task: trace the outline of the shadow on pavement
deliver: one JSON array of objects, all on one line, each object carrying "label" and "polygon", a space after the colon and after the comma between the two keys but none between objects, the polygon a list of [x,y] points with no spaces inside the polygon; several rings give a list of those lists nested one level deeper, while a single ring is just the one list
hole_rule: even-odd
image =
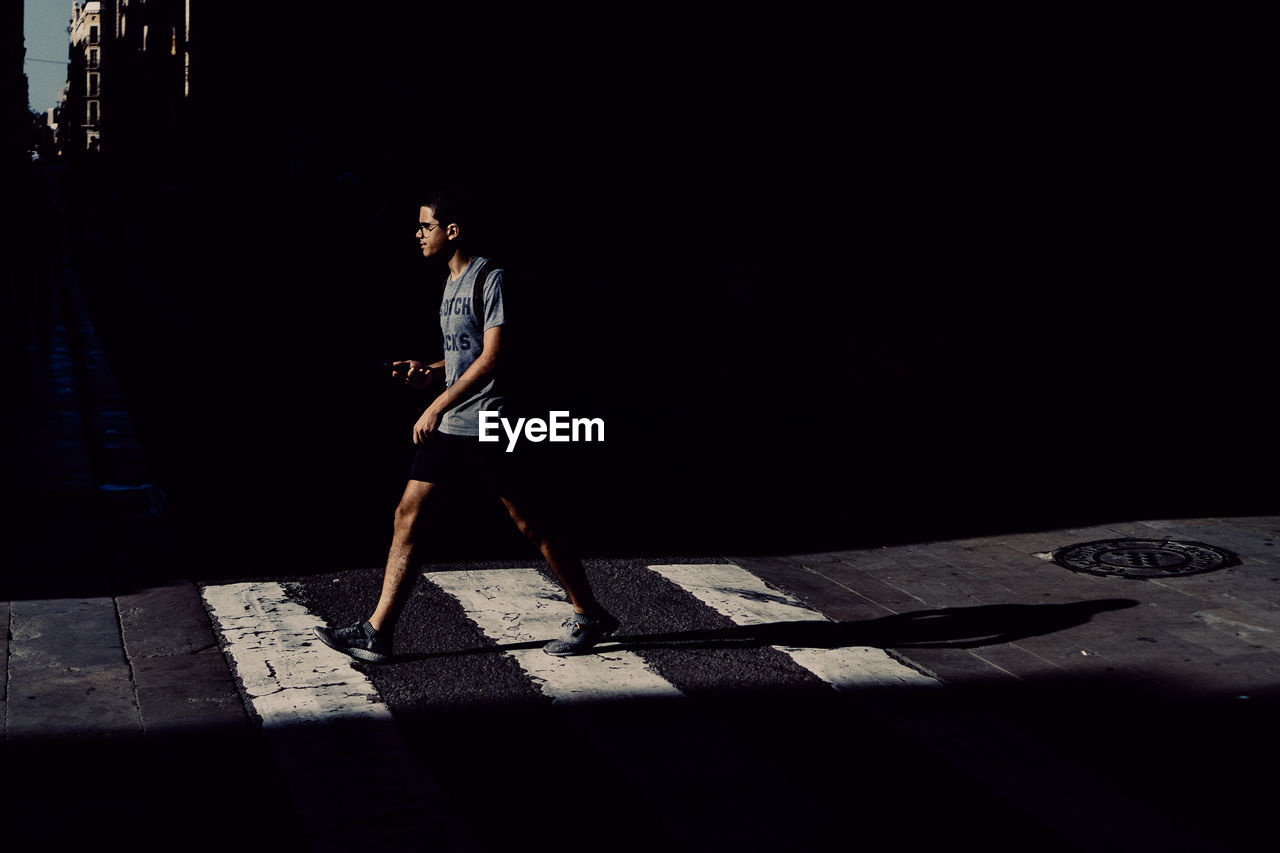
[{"label": "shadow on pavement", "polygon": [[[1029,637],[1044,635],[1085,624],[1096,614],[1138,606],[1139,602],[1131,599],[1105,599],[1064,604],[1007,604],[949,608],[897,614],[868,621],[838,622],[818,620],[790,621],[717,629],[617,636],[597,648],[602,651],[614,649],[635,650],[662,648],[754,648],[768,646],[831,649],[850,647],[967,649],[1013,642]],[[548,639],[459,650],[401,655],[395,658],[401,662],[475,654],[492,654],[521,649],[539,649]]]}]

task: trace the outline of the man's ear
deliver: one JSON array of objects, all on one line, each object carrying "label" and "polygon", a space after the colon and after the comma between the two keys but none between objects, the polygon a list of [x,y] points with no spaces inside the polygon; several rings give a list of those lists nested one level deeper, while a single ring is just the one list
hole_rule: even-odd
[{"label": "man's ear", "polygon": [[460,239],[461,235],[461,230],[459,225],[455,223],[452,223],[446,226],[446,239],[453,240]]}]

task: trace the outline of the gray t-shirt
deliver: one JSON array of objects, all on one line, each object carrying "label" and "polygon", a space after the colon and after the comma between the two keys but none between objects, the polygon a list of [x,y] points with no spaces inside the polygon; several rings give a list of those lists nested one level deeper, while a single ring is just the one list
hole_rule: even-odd
[{"label": "gray t-shirt", "polygon": [[[478,358],[483,349],[483,332],[489,328],[504,325],[504,313],[502,293],[503,271],[484,258],[474,257],[459,280],[446,280],[441,302],[440,321],[443,334],[446,388],[452,386]],[[504,398],[496,377],[492,376],[469,396],[458,403],[443,416],[439,430],[450,435],[478,436],[479,432],[479,411],[495,411],[501,414]],[[474,311],[475,280],[480,264],[484,264],[483,306],[480,312]]]}]

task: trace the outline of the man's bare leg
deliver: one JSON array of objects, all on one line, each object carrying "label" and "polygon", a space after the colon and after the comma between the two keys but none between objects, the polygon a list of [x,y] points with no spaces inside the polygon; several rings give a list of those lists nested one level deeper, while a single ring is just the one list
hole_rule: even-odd
[{"label": "man's bare leg", "polygon": [[575,616],[565,623],[566,632],[559,638],[548,642],[542,649],[555,657],[589,653],[599,642],[612,636],[619,627],[619,621],[603,609],[595,599],[581,561],[560,537],[554,528],[541,501],[532,496],[522,494],[517,498],[502,497],[503,502],[517,527],[538,549],[553,571],[570,598]]},{"label": "man's bare leg", "polygon": [[438,485],[416,480],[410,480],[396,509],[393,536],[387,559],[379,602],[373,614],[368,620],[372,628],[377,631],[394,628],[404,604],[404,598],[408,590],[405,581],[414,562],[422,530],[421,522],[431,503]]},{"label": "man's bare leg", "polygon": [[529,495],[522,494],[514,500],[506,497],[500,498],[516,526],[538,549],[568,594],[575,613],[591,615],[600,609],[595,599],[581,561],[568,545],[561,539],[551,525],[541,501]]},{"label": "man's bare leg", "polygon": [[360,660],[372,663],[386,663],[392,661],[393,631],[411,584],[406,582],[419,551],[416,547],[422,531],[421,521],[428,506],[434,503],[433,493],[437,486],[424,482],[410,480],[396,510],[393,538],[385,570],[380,600],[374,614],[369,620],[344,627],[315,626],[314,633],[326,645]]}]

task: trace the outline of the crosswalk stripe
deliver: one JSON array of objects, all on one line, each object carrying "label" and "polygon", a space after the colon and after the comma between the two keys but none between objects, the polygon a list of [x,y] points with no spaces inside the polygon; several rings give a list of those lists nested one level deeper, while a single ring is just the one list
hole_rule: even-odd
[{"label": "crosswalk stripe", "polygon": [[294,811],[299,815],[311,851],[343,851],[370,846],[415,846],[424,838],[433,838],[434,850],[471,850],[471,841],[444,807],[439,784],[413,759],[389,711],[369,678],[351,666],[351,658],[320,643],[311,630],[320,620],[291,599],[279,583],[259,582],[206,586],[201,592],[250,704],[260,718],[274,759],[291,790]]},{"label": "crosswalk stripe", "polygon": [[207,586],[202,592],[225,640],[227,652],[235,666],[245,692],[265,728],[342,717],[389,721],[391,716],[369,678],[350,666],[351,658],[322,644],[313,634],[313,627],[320,622],[300,605],[289,600],[281,584],[260,582]]},{"label": "crosswalk stripe", "polygon": [[[676,584],[738,625],[749,626],[783,622],[829,620],[794,597],[769,587],[760,579],[738,566],[729,564],[679,564],[675,565],[649,565],[649,569]],[[937,687],[939,682],[893,659],[883,649],[852,646],[828,649],[774,646],[840,691],[869,687]]]},{"label": "crosswalk stripe", "polygon": [[[560,588],[548,582],[535,568],[425,573],[425,578],[459,600],[468,616],[492,639],[502,644],[522,644],[552,640],[562,632],[561,624],[571,611]],[[566,658],[549,656],[539,647],[505,650],[555,703],[632,697],[674,697],[683,695],[676,687],[648,668],[643,658],[612,643],[603,643],[590,655]]]}]

